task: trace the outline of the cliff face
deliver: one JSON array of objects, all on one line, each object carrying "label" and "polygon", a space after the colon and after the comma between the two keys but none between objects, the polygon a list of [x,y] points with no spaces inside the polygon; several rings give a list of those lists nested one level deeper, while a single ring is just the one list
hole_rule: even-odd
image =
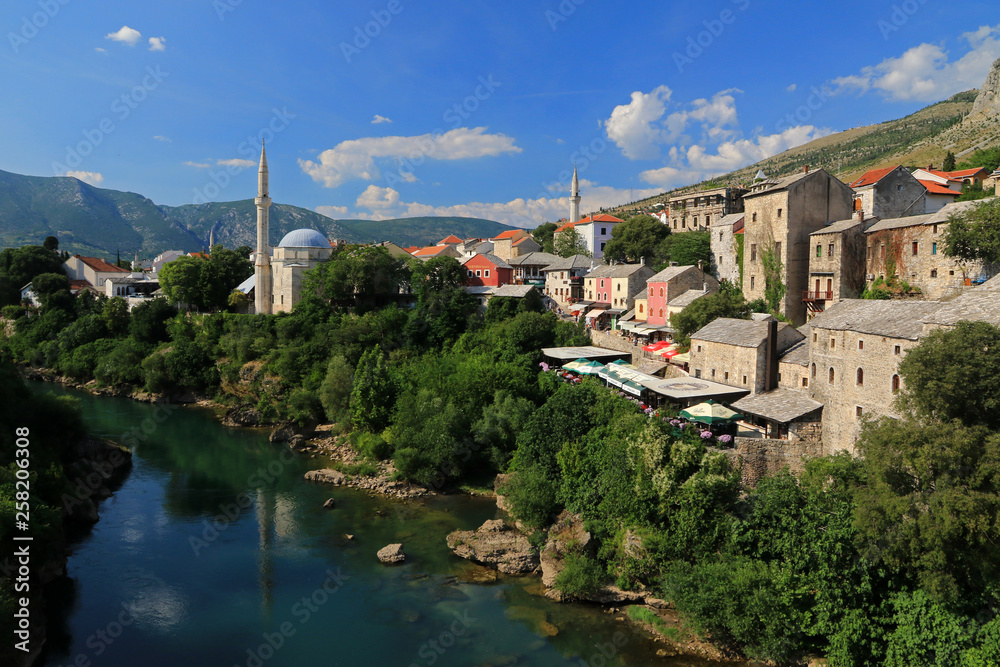
[{"label": "cliff face", "polygon": [[994,114],[1000,113],[1000,58],[993,65],[985,83],[983,84],[975,101],[970,117],[982,112]]}]

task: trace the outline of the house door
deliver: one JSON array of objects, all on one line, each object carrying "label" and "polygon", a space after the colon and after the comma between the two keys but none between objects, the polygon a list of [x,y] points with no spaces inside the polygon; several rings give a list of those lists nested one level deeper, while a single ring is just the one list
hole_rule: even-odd
[{"label": "house door", "polygon": [[832,295],[832,279],[827,279],[827,289],[828,295]]},{"label": "house door", "polygon": [[815,291],[817,295],[817,297],[820,291],[820,279],[817,278],[815,282]]}]

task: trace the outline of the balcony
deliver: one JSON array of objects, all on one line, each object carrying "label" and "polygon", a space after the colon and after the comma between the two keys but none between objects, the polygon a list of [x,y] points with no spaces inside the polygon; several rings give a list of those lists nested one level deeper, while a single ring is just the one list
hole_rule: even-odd
[{"label": "balcony", "polygon": [[833,291],[804,291],[802,299],[803,302],[813,302],[828,301],[833,299]]}]

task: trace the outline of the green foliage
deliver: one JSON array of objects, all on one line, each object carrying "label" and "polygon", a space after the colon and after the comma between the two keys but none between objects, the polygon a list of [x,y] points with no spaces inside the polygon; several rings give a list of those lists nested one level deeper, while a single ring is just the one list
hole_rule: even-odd
[{"label": "green foliage", "polygon": [[166,323],[176,315],[178,311],[165,299],[159,297],[140,304],[132,310],[129,325],[129,335],[138,342],[152,344],[168,341],[169,337]]},{"label": "green foliage", "polygon": [[546,528],[561,508],[556,499],[556,486],[544,469],[538,465],[528,465],[513,471],[506,484],[499,489],[499,493],[506,496],[513,516],[530,528],[538,530]]},{"label": "green foliage", "polygon": [[351,421],[354,427],[377,433],[388,426],[396,397],[396,385],[389,373],[388,366],[383,356],[380,346],[377,345],[362,355],[355,372],[350,404]]},{"label": "green foliage", "polygon": [[675,331],[675,337],[685,346],[690,345],[690,336],[709,323],[720,317],[740,319],[748,319],[753,311],[738,288],[725,281],[720,284],[719,292],[696,300],[670,319]]},{"label": "green foliage", "polygon": [[581,554],[569,553],[564,560],[564,568],[556,577],[553,588],[570,597],[584,597],[600,589],[607,579],[607,575],[599,563]]},{"label": "green foliage", "polygon": [[373,246],[351,247],[334,254],[329,261],[323,262],[305,272],[302,288],[302,300],[295,308],[324,308],[331,312],[340,312],[348,310],[361,314],[395,302],[403,285],[409,282],[409,270],[402,261],[391,256],[385,248]]},{"label": "green foliage", "polygon": [[645,257],[651,263],[660,245],[670,234],[670,228],[651,216],[641,215],[630,218],[612,229],[612,237],[604,249],[604,256],[609,261],[637,263]]},{"label": "green foliage", "polygon": [[697,266],[700,261],[707,271],[711,263],[711,242],[710,231],[689,231],[671,234],[663,240],[657,253],[657,267],[663,266],[669,261],[676,262],[681,266]]},{"label": "green foliage", "polygon": [[984,201],[961,213],[953,214],[948,219],[948,226],[945,232],[945,255],[967,262],[981,261],[987,263],[1000,263],[1000,197]]},{"label": "green foliage", "polygon": [[532,237],[541,247],[543,252],[554,254],[554,231],[559,226],[555,223],[548,222],[540,225],[531,232]]},{"label": "green foliage", "polygon": [[127,303],[124,298],[117,296],[109,299],[105,302],[101,317],[109,333],[112,337],[119,338],[127,334],[130,322],[130,316]]},{"label": "green foliage", "polygon": [[330,359],[325,378],[319,392],[319,398],[327,418],[331,423],[343,423],[348,420],[350,400],[353,389],[355,370],[341,354]]},{"label": "green foliage", "polygon": [[895,628],[888,637],[885,665],[889,667],[909,667],[916,665],[939,667],[957,666],[962,664],[962,652],[971,646],[976,630],[975,624],[935,602],[923,590],[910,593],[899,594],[893,597],[892,606],[895,611],[893,621]]},{"label": "green foliage", "polygon": [[962,170],[973,169],[983,167],[990,171],[991,173],[1000,167],[1000,146],[983,149],[979,149],[975,151],[965,160],[957,165],[956,170]]},{"label": "green foliage", "polygon": [[553,253],[561,257],[571,257],[575,255],[582,255],[590,258],[593,254],[588,250],[584,240],[574,227],[571,227],[554,235],[553,248]]},{"label": "green foliage", "polygon": [[393,452],[392,447],[378,434],[356,431],[351,434],[350,441],[353,447],[363,456],[372,460],[386,460],[391,458]]},{"label": "green foliage", "polygon": [[995,189],[984,189],[981,183],[977,182],[963,185],[962,194],[954,200],[957,202],[980,200],[994,195]]},{"label": "green foliage", "polygon": [[956,157],[954,153],[949,150],[946,154],[942,166],[942,170],[946,172],[954,171],[956,168]]},{"label": "green foliage", "polygon": [[765,283],[764,300],[767,305],[768,312],[778,313],[781,309],[782,301],[786,293],[787,289],[782,279],[783,263],[781,258],[773,244],[769,244],[761,250],[761,261],[764,274]]},{"label": "green foliage", "polygon": [[214,246],[208,259],[186,255],[166,264],[159,273],[161,288],[169,300],[176,303],[182,303],[200,310],[223,310],[229,307],[229,298],[232,292],[239,284],[253,273],[253,267],[247,259],[250,249],[246,247],[231,251],[220,246]]},{"label": "green foliage", "polygon": [[20,248],[6,248],[0,252],[0,305],[17,305],[20,301],[20,290],[26,285],[42,274],[65,274],[62,261],[57,253],[40,246],[25,246]]}]

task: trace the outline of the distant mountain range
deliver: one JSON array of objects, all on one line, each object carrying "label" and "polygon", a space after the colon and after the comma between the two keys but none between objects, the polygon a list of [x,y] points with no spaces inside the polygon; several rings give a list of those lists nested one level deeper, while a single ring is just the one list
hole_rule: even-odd
[{"label": "distant mountain range", "polygon": [[[120,252],[123,259],[129,259],[138,251],[140,258],[150,258],[166,250],[198,251],[208,246],[210,232],[214,229],[215,242],[230,247],[255,244],[256,210],[253,200],[178,206],[160,206],[140,194],[97,188],[71,177],[34,177],[0,171],[0,247],[17,247],[28,244],[40,244],[49,235],[59,238],[61,250],[107,258]],[[329,238],[355,242],[390,241],[404,246],[433,244],[450,234],[465,238],[495,236],[511,227],[490,220],[471,218],[418,217],[378,221],[360,220],[337,221],[308,209],[282,204],[273,204],[270,216],[270,243],[277,244],[288,231],[300,228],[317,229]]]}]

